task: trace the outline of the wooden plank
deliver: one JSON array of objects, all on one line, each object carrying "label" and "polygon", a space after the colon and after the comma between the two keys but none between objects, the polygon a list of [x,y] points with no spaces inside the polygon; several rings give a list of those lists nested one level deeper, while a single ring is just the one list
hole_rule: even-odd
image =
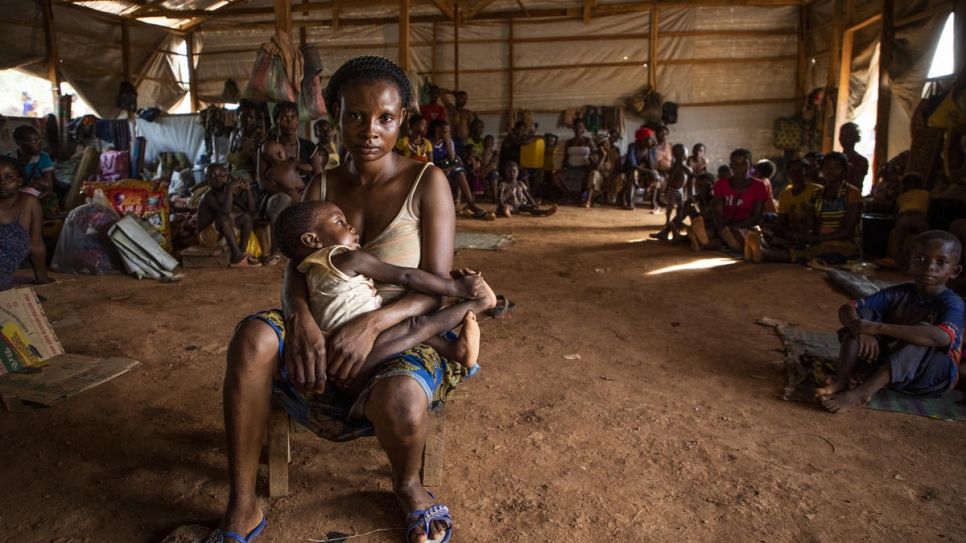
[{"label": "wooden plank", "polygon": [[430,415],[430,426],[423,454],[423,461],[421,473],[423,486],[428,487],[441,486],[443,478],[445,443],[445,404]]},{"label": "wooden plank", "polygon": [[583,23],[588,26],[591,22],[592,14],[591,8],[596,4],[595,0],[584,0],[583,13]]},{"label": "wooden plank", "polygon": [[795,97],[789,98],[760,99],[742,100],[710,102],[679,103],[677,107],[710,107],[743,106],[771,104],[790,103],[795,102]]},{"label": "wooden plank", "polygon": [[[718,58],[696,59],[678,59],[661,61],[663,65],[700,65],[711,64],[715,65],[726,64],[739,64],[773,62],[788,62],[797,58],[791,54],[786,56],[743,58]],[[622,61],[587,64],[548,65],[532,66],[523,68],[528,71],[566,70],[576,68],[628,67],[642,67],[646,62],[637,60],[633,61]],[[464,69],[459,72],[462,74],[477,74],[504,73],[506,69],[495,68],[493,69]],[[454,74],[453,70],[438,70],[434,72],[418,72],[418,75],[441,74]]]},{"label": "wooden plank", "polygon": [[893,27],[896,28],[901,28],[909,25],[924,19],[930,18],[937,15],[953,11],[953,5],[951,2],[939,5],[894,22]]},{"label": "wooden plank", "polygon": [[888,159],[889,130],[891,107],[891,95],[890,72],[893,54],[893,50],[895,7],[894,0],[883,0],[882,19],[882,31],[880,45],[880,55],[879,94],[877,107],[876,130],[876,136],[872,172],[878,172]]},{"label": "wooden plank", "polygon": [[283,411],[273,411],[269,416],[268,437],[268,452],[269,492],[270,497],[288,496],[289,492],[288,483],[288,471],[290,459],[289,428],[289,415]]},{"label": "wooden plank", "polygon": [[[129,27],[128,21],[126,19],[121,21],[122,45],[122,56],[123,76],[125,81],[133,83],[131,75],[131,49]],[[128,111],[127,114],[128,120],[135,121],[135,111]]]},{"label": "wooden plank", "polygon": [[399,0],[399,33],[398,58],[400,68],[405,72],[410,71],[410,26],[409,22],[410,0]]},{"label": "wooden plank", "polygon": [[646,65],[648,69],[648,81],[650,89],[657,89],[657,62],[659,42],[658,43],[659,27],[659,10],[656,6],[650,10],[649,37],[649,52],[648,50],[649,61]]}]

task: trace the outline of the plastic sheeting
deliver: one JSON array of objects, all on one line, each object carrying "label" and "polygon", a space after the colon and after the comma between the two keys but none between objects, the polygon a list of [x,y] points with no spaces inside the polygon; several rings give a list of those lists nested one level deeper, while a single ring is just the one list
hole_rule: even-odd
[{"label": "plastic sheeting", "polygon": [[[123,61],[120,19],[87,9],[55,4],[53,15],[61,75],[102,118],[116,118],[120,113],[116,105],[116,98],[120,82],[123,78]],[[36,0],[4,0],[4,17],[14,22],[4,23],[0,38],[0,69],[18,68],[38,77],[47,78],[46,45],[43,15]],[[133,22],[129,27],[131,71],[160,81],[141,80],[138,84],[140,105],[158,105],[167,109],[183,96],[184,91],[174,80],[173,73],[162,64],[153,61],[161,54],[157,52],[169,35],[164,29]],[[140,94],[143,90],[152,101],[143,104]]]},{"label": "plastic sheeting", "polygon": [[[144,165],[147,171],[155,171],[159,161],[159,153],[166,152],[183,152],[193,164],[198,163],[200,157],[205,154],[204,129],[199,122],[199,115],[195,114],[188,115],[160,115],[155,122],[138,121],[135,132],[137,136],[142,136],[146,138],[147,142]],[[216,145],[217,155],[216,160],[222,162],[228,147],[228,138],[216,138]]]}]

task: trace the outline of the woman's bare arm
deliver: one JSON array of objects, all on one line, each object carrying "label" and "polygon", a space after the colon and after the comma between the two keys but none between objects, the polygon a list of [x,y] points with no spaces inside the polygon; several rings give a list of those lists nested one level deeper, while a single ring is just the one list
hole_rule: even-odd
[{"label": "woman's bare arm", "polygon": [[[410,293],[394,303],[360,316],[345,324],[334,333],[328,342],[328,366],[329,376],[338,382],[346,382],[357,374],[362,367],[378,334],[409,317],[425,314],[438,309],[443,303],[443,297],[416,293]],[[452,268],[455,228],[455,212],[448,183],[442,171],[435,167],[430,167],[424,175],[414,198],[414,208],[421,221],[421,254],[420,269],[445,278]]]},{"label": "woman's bare arm", "polygon": [[24,194],[26,198],[25,206],[27,213],[29,224],[27,229],[30,235],[30,248],[29,257],[35,276],[35,283],[39,284],[52,282],[47,273],[46,262],[46,247],[43,240],[42,227],[43,229],[43,219],[42,210],[38,199],[30,195]]}]

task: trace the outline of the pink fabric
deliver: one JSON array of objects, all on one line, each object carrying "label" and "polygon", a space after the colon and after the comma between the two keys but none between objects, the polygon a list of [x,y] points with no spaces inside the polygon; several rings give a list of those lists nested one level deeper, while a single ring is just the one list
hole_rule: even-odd
[{"label": "pink fabric", "polygon": [[734,192],[728,178],[724,178],[716,182],[713,189],[714,195],[724,198],[724,216],[725,220],[737,222],[745,220],[751,216],[757,201],[765,201],[768,197],[768,191],[765,185],[761,180],[754,178],[751,186],[745,191],[739,194]]}]

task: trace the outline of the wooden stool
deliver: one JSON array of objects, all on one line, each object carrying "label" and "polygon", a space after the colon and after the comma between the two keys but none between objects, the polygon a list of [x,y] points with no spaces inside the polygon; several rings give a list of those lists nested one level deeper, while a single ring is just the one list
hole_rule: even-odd
[{"label": "wooden stool", "polygon": [[[280,497],[289,495],[288,476],[288,465],[291,461],[289,432],[304,432],[305,428],[289,417],[288,413],[280,409],[273,409],[268,422],[268,448],[267,452],[269,479],[269,497]],[[435,487],[441,485],[444,462],[445,404],[430,414],[430,428],[423,453],[420,475],[422,483],[425,487]]]}]

